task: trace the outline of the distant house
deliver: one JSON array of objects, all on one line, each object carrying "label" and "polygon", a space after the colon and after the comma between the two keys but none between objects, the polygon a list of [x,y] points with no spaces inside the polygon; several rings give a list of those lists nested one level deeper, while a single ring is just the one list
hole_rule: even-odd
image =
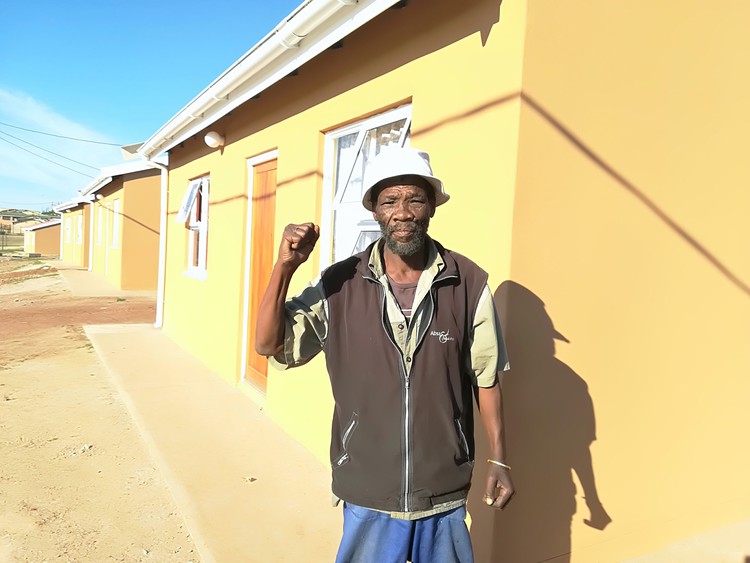
[{"label": "distant house", "polygon": [[87,263],[88,269],[106,278],[111,284],[119,289],[142,290],[156,289],[159,253],[160,187],[160,170],[149,163],[135,161],[102,168],[98,177],[82,190],[82,197],[87,198],[89,212],[88,255],[90,259]]},{"label": "distant house", "polygon": [[62,224],[60,260],[85,268],[102,276],[118,289],[141,290],[152,290],[157,288],[159,257],[160,234],[161,163],[134,161],[102,168],[98,176],[79,192],[80,196],[54,207],[55,211],[61,214]]},{"label": "distant house", "polygon": [[34,224],[41,223],[49,220],[55,216],[52,215],[30,210],[8,209],[0,210],[0,233],[15,234],[22,234],[24,229]]},{"label": "distant house", "polygon": [[54,211],[60,214],[61,219],[60,250],[60,260],[82,268],[87,268],[89,263],[89,236],[91,216],[90,207],[91,197],[77,197],[53,207]]},{"label": "distant house", "polygon": [[24,252],[29,253],[38,253],[45,256],[59,256],[60,250],[61,220],[57,219],[33,225],[24,229]]},{"label": "distant house", "polygon": [[[470,256],[485,268],[503,318],[513,368],[503,383],[508,451],[519,493],[506,511],[490,514],[481,506],[471,513],[479,561],[621,561],[625,560],[680,561],[697,548],[707,561],[750,554],[747,540],[730,556],[721,540],[750,523],[750,481],[746,478],[750,355],[746,353],[750,314],[750,263],[747,252],[750,172],[745,155],[750,91],[745,69],[750,48],[750,2],[718,10],[682,2],[587,2],[396,0],[318,0],[304,3],[164,125],[137,150],[147,160],[169,153],[160,321],[164,331],[228,381],[244,390],[293,436],[326,462],[333,402],[322,357],[288,373],[273,372],[253,349],[255,319],[284,225],[314,220],[322,233],[316,251],[293,279],[292,294],[334,261],[351,254],[379,236],[379,227],[360,205],[363,173],[373,155],[390,143],[427,149],[452,198],[437,211],[429,233],[446,246]],[[477,456],[478,488],[486,464]]]}]

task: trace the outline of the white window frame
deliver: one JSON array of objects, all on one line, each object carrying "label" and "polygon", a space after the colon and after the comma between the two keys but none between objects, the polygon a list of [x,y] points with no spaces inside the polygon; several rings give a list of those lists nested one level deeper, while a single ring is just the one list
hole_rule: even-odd
[{"label": "white window frame", "polygon": [[[344,136],[358,133],[354,146],[358,154],[363,144],[367,131],[392,122],[406,119],[401,137],[398,141],[401,146],[408,146],[411,125],[412,105],[408,104],[381,113],[326,133],[324,149],[323,206],[322,211],[320,245],[321,251],[320,268],[321,272],[333,262],[334,224],[334,213],[342,210],[342,198],[344,190],[337,194],[335,192],[335,159],[336,141]],[[372,218],[372,214],[360,205],[356,212],[358,217],[361,212],[361,217],[356,226],[359,231],[359,235],[368,231],[380,230],[376,221]],[[345,172],[350,177],[358,160],[355,155],[351,170]]]},{"label": "white window frame", "polygon": [[189,183],[188,188],[185,193],[176,217],[176,221],[179,223],[183,223],[187,221],[190,214],[198,192],[202,184],[203,178],[200,178],[193,180]]},{"label": "white window frame", "polygon": [[[207,245],[210,179],[206,176],[192,181],[188,187],[188,191],[181,205],[180,214],[186,211],[185,225],[188,231],[187,258],[187,264],[186,275],[202,281],[207,279]],[[193,265],[193,257],[195,253],[196,237],[198,246],[197,250],[198,264]],[[200,216],[198,208],[195,204],[200,192]]]}]

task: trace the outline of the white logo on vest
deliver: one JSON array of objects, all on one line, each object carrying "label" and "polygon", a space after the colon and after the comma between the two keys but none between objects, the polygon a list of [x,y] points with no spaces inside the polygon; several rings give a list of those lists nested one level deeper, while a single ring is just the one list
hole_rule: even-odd
[{"label": "white logo on vest", "polygon": [[454,341],[456,338],[449,336],[450,331],[443,331],[437,332],[439,331],[432,330],[430,335],[438,338],[439,342],[444,344],[450,341]]}]

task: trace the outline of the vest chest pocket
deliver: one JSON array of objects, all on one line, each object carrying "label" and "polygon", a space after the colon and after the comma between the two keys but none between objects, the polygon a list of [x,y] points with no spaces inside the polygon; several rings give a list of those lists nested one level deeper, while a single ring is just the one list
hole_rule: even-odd
[{"label": "vest chest pocket", "polygon": [[350,457],[348,450],[348,446],[350,442],[358,424],[358,414],[354,411],[341,436],[342,452],[332,463],[334,469],[343,465],[349,461]]}]

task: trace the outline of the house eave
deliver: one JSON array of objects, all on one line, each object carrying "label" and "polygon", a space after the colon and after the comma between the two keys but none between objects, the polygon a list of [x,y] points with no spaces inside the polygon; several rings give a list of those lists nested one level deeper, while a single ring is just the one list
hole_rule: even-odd
[{"label": "house eave", "polygon": [[228,113],[262,92],[395,4],[400,0],[309,0],[298,7],[283,21],[181,110],[136,150],[143,158],[150,159],[171,149],[214,123]]},{"label": "house eave", "polygon": [[94,194],[109,184],[116,177],[139,172],[153,170],[153,166],[141,160],[139,161],[127,162],[111,166],[101,168],[99,176],[90,183],[80,191],[83,196]]},{"label": "house eave", "polygon": [[93,200],[93,196],[82,196],[60,204],[53,207],[53,211],[58,213],[62,213],[69,210],[84,204],[91,203]]},{"label": "house eave", "polygon": [[60,219],[53,219],[55,220],[48,221],[31,226],[23,228],[22,230],[27,231],[33,231],[45,228],[54,226],[62,224]]}]

